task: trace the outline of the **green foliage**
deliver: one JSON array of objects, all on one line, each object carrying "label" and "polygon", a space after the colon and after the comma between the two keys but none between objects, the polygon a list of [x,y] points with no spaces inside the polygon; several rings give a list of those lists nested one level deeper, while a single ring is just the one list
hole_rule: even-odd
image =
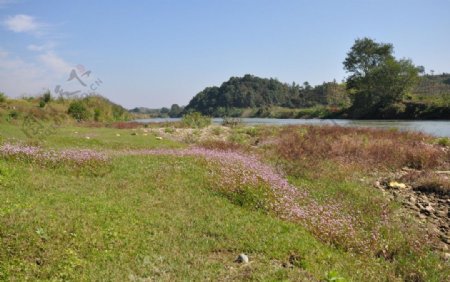
[{"label": "green foliage", "polygon": [[181,107],[177,104],[173,104],[170,109],[168,113],[168,114],[171,118],[175,118],[183,116],[182,115],[182,111],[183,113],[184,108]]},{"label": "green foliage", "polygon": [[378,43],[368,38],[364,38],[356,40],[344,62],[344,69],[351,74],[347,79],[347,88],[352,94],[353,101],[352,110],[356,117],[363,117],[367,115],[372,115],[384,110],[401,101],[406,93],[413,87],[418,80],[418,68],[414,66],[410,60],[396,60],[393,55],[393,44]]},{"label": "green foliage", "polygon": [[444,138],[439,138],[437,142],[439,145],[447,147],[450,146],[450,138],[446,137],[442,137]]},{"label": "green foliage", "polygon": [[43,95],[42,100],[45,102],[43,103],[48,103],[50,102],[52,98],[51,99],[51,95],[50,91],[46,91]]},{"label": "green foliage", "polygon": [[42,98],[39,102],[39,106],[40,108],[44,108],[46,104],[46,103]]},{"label": "green foliage", "polygon": [[210,117],[204,116],[201,113],[197,112],[190,112],[192,113],[185,114],[182,118],[182,123],[187,126],[193,128],[202,128],[207,126],[211,124],[212,120]]},{"label": "green foliage", "polygon": [[96,121],[100,121],[101,112],[100,109],[96,108],[95,110],[94,108],[94,120]]},{"label": "green foliage", "polygon": [[68,114],[78,121],[86,120],[89,118],[89,114],[86,107],[84,105],[81,100],[74,100],[69,106],[68,110]]},{"label": "green foliage", "polygon": [[16,110],[11,110],[13,111],[10,111],[7,117],[8,122],[9,121],[14,120],[19,118],[20,114],[20,112]]},{"label": "green foliage", "polygon": [[301,86],[294,83],[291,85],[279,82],[277,79],[266,79],[247,74],[242,77],[231,77],[228,81],[223,83],[220,87],[210,87],[206,88],[195,96],[186,107],[186,111],[197,111],[208,115],[224,117],[225,116],[236,117],[241,116],[242,112],[240,109],[251,108],[256,108],[261,110],[257,112],[257,116],[264,117],[269,114],[266,109],[275,106],[290,108],[308,107],[315,105],[334,105],[347,106],[350,101],[343,85],[339,84],[335,81],[312,87],[306,82]]},{"label": "green foliage", "polygon": [[344,282],[346,281],[343,277],[339,276],[338,272],[334,271],[331,271],[326,273],[325,281],[330,282],[334,281],[339,282]]},{"label": "green foliage", "polygon": [[2,92],[0,92],[0,103],[2,103],[6,101],[6,95]]}]

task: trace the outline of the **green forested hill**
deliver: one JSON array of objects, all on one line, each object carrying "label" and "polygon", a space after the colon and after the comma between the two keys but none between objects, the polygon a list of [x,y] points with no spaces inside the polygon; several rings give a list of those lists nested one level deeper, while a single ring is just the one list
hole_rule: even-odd
[{"label": "green forested hill", "polygon": [[230,109],[241,108],[263,108],[276,106],[290,108],[300,108],[311,107],[317,105],[329,105],[344,106],[349,103],[349,98],[345,91],[345,86],[334,81],[313,87],[306,82],[303,85],[283,83],[273,78],[261,78],[248,74],[242,77],[232,77],[219,87],[208,87],[196,95],[186,107],[185,111],[197,111],[208,115],[221,116],[226,115]]},{"label": "green forested hill", "polygon": [[[351,106],[351,95],[346,89],[346,83],[328,82],[312,87],[307,81],[301,85],[294,83],[290,84],[284,83],[272,78],[261,78],[248,74],[242,77],[232,77],[220,86],[208,87],[194,96],[186,107],[184,112],[197,111],[207,115],[216,116],[241,115],[243,109],[253,109],[252,116],[264,116],[281,117],[290,109],[302,109],[322,107],[337,109],[345,109]],[[418,83],[405,98],[404,102],[406,111],[402,113],[394,113],[384,112],[378,118],[393,118],[395,114],[399,118],[420,118],[421,114],[417,112],[426,112],[423,118],[438,118],[449,111],[446,109],[450,95],[450,74],[441,74],[437,75],[425,75],[421,76]],[[300,117],[303,113],[289,112],[286,117]],[[286,108],[286,112],[280,113],[276,108]],[[275,109],[276,114],[270,114],[269,108]],[[330,111],[320,111],[319,116]],[[415,112],[418,116],[410,116]],[[439,107],[438,111],[432,110]]]}]

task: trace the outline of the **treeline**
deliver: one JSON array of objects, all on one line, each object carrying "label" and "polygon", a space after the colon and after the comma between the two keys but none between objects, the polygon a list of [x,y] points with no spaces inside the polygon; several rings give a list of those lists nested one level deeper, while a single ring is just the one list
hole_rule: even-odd
[{"label": "treeline", "polygon": [[264,110],[271,107],[281,107],[293,109],[298,108],[307,108],[319,105],[326,105],[340,107],[347,107],[351,101],[345,89],[345,84],[335,82],[327,82],[317,86],[311,86],[307,81],[301,85],[295,83],[289,84],[283,83],[273,78],[261,78],[248,74],[242,77],[233,77],[219,87],[208,87],[195,96],[186,107],[185,112],[198,111],[205,115],[218,116],[232,116],[236,109],[249,108],[253,109],[256,108]]},{"label": "treeline", "polygon": [[177,104],[173,104],[170,108],[170,109],[165,107],[158,109],[152,109],[144,107],[137,107],[130,110],[128,111],[131,113],[138,115],[143,115],[150,118],[159,117],[164,118],[169,117],[174,118],[181,117],[184,113],[185,106],[180,106]]}]

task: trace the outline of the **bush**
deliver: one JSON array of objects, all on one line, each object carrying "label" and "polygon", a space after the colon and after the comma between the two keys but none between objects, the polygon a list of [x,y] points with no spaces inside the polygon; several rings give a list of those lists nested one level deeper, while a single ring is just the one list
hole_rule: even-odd
[{"label": "bush", "polygon": [[211,124],[212,120],[210,117],[204,116],[198,112],[193,112],[188,114],[187,114],[182,117],[182,123],[187,126],[193,128],[202,128],[207,126]]},{"label": "bush", "polygon": [[39,106],[40,108],[44,108],[46,104],[44,100],[43,99],[39,101]]},{"label": "bush", "polygon": [[47,103],[51,101],[51,95],[50,91],[47,91],[43,94],[42,101],[44,101],[44,103]]},{"label": "bush", "polygon": [[87,110],[86,108],[81,101],[73,101],[69,106],[68,110],[68,114],[78,121],[87,120],[89,115]]},{"label": "bush", "polygon": [[0,103],[2,103],[6,101],[6,95],[4,93],[0,92]]},{"label": "bush", "polygon": [[242,124],[242,122],[240,118],[226,117],[224,117],[222,123],[223,126],[234,127],[235,127]]},{"label": "bush", "polygon": [[446,147],[450,146],[450,138],[446,137],[442,137],[444,138],[439,138],[437,142],[440,145]]}]

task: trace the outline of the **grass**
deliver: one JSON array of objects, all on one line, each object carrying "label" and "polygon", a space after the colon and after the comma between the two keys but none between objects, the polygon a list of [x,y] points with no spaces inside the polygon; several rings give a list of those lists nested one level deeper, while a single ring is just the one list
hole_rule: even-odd
[{"label": "grass", "polygon": [[[360,161],[366,159],[371,168],[386,169],[391,166],[381,164],[394,159],[380,159],[374,151],[367,155],[357,148],[365,137],[369,146],[372,140],[386,140],[395,137],[405,148],[424,138],[432,149],[434,140],[421,136],[411,136],[404,133],[361,131],[349,129],[298,127],[288,129],[263,127],[249,128],[238,126],[229,134],[232,141],[205,142],[200,145],[214,150],[223,149],[260,155],[264,161],[284,170],[291,183],[308,191],[309,195],[320,203],[327,203],[331,199],[341,204],[344,212],[359,213],[357,230],[362,239],[382,223],[374,249],[363,253],[344,242],[330,242],[301,222],[284,219],[258,206],[265,194],[250,184],[246,187],[228,186],[215,173],[225,167],[194,156],[127,154],[114,154],[128,150],[175,149],[186,148],[186,144],[166,139],[159,140],[142,128],[104,128],[65,126],[43,139],[29,141],[17,125],[2,123],[0,127],[3,142],[41,145],[44,150],[74,148],[92,149],[113,154],[106,173],[93,173],[65,164],[49,167],[25,160],[0,157],[0,276],[0,280],[83,280],[140,281],[144,279],[169,281],[190,280],[237,280],[290,281],[321,280],[342,277],[350,281],[443,281],[449,274],[449,267],[420,240],[420,247],[410,243],[412,238],[422,240],[413,221],[397,216],[398,205],[386,201],[379,191],[359,179],[368,176]],[[282,143],[289,132],[300,132],[305,139],[310,134],[318,135],[335,145],[349,140],[344,136],[358,136],[344,155],[325,150],[326,143],[314,138],[317,149],[307,147],[306,143]],[[248,265],[233,262],[239,253],[247,253],[251,259]],[[285,146],[298,147],[305,156],[292,157],[291,151],[282,150]],[[427,168],[439,167],[441,158],[436,162],[425,161]],[[351,157],[355,161],[347,166],[341,161]],[[398,167],[404,164],[403,159],[393,164]],[[103,164],[92,169],[102,171]]]}]

